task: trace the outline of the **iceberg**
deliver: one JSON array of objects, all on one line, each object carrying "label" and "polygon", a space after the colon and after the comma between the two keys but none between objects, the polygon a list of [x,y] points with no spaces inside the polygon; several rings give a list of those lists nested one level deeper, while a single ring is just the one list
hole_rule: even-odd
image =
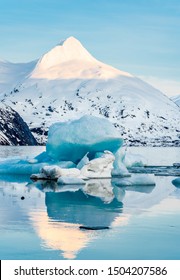
[{"label": "iceberg", "polygon": [[46,147],[46,151],[33,158],[24,158],[4,159],[0,160],[0,174],[22,174],[31,175],[31,179],[57,179],[62,176],[69,177],[78,177],[83,179],[84,177],[95,178],[111,177],[111,172],[113,168],[113,163],[115,159],[114,154],[122,146],[123,141],[119,133],[115,128],[112,123],[105,119],[86,115],[79,119],[71,121],[58,123],[55,124],[50,127],[48,137],[48,141]]},{"label": "iceberg", "polygon": [[50,127],[48,135],[48,139],[46,147],[47,155],[56,160],[63,161],[71,161],[77,164],[88,152],[90,159],[94,158],[95,152],[103,152],[106,150],[110,151],[113,153],[117,151],[121,147],[123,143],[123,139],[120,137],[120,133],[115,128],[112,123],[105,119],[92,116],[86,115],[79,119],[71,121],[65,122],[60,122],[55,124]]},{"label": "iceberg", "polygon": [[[41,170],[40,174],[33,174],[30,179],[58,179],[58,182],[64,184],[69,184],[69,179],[61,180],[62,177],[71,178],[70,183],[74,182],[74,177],[75,178],[78,178],[88,180],[86,179],[95,178],[111,178],[111,173],[113,168],[113,164],[115,157],[110,151],[104,151],[106,152],[102,153],[101,157],[93,159],[90,161],[85,160],[86,164],[85,163],[81,169],[75,168],[60,168],[60,167],[56,165],[48,166],[44,166]],[[82,183],[81,179],[80,181],[79,179],[80,183]],[[77,179],[75,181],[79,181]]]},{"label": "iceberg", "polygon": [[[127,166],[137,165],[142,164],[142,160],[141,156],[136,156],[129,154],[122,148],[123,140],[118,132],[113,125],[107,119],[86,115],[79,119],[63,122],[56,123],[49,128],[48,141],[46,147],[46,151],[33,158],[17,158],[0,160],[0,174],[29,174],[33,180],[58,180],[58,184],[65,185],[70,185],[85,184],[84,180],[99,178],[111,178],[112,176],[125,177],[129,177],[132,175],[127,171]],[[133,177],[133,178],[118,182],[117,184],[132,185],[151,184],[153,183],[144,178],[138,180]]]}]

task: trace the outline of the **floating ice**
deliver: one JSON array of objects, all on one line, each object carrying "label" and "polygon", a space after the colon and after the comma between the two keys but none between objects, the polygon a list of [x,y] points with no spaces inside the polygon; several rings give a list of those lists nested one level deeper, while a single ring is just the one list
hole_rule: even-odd
[{"label": "floating ice", "polygon": [[[90,178],[110,178],[113,167],[113,163],[115,158],[113,154],[109,151],[105,151],[100,158],[96,158],[90,161],[85,160],[81,161],[81,165],[84,166],[80,169],[76,168],[72,168],[64,169],[56,165],[48,166],[44,166],[41,170],[40,174],[33,174],[30,179],[53,179],[51,180],[57,179],[63,176],[68,177],[75,178],[87,179]],[[84,162],[88,162],[85,165]],[[66,181],[64,181],[65,185]]]},{"label": "floating ice", "polygon": [[34,161],[33,159],[24,158],[20,159],[16,158],[15,159],[11,158],[9,159],[5,159],[0,161],[0,174],[18,174],[27,175],[39,173],[44,166],[49,165],[57,165],[62,168],[69,168],[75,165],[73,163],[68,161],[66,163],[65,161],[59,162],[52,160],[48,162],[39,162],[35,157]]},{"label": "floating ice", "polygon": [[123,162],[124,157],[124,153],[123,149],[119,149],[115,154],[115,160],[113,164],[113,168],[112,173],[111,171],[112,176],[121,176],[126,177],[130,176],[130,174]]},{"label": "floating ice", "polygon": [[115,156],[109,151],[104,151],[104,153],[98,153],[99,158],[98,156],[97,158],[97,154],[96,154],[94,159],[90,160],[88,159],[87,154],[82,159],[77,166],[78,168],[83,167],[81,169],[75,168],[73,168],[63,169],[58,166],[54,165],[50,166],[45,166],[41,169],[41,173],[39,174],[33,174],[30,179],[57,179],[62,176],[75,178],[74,177],[83,179],[96,178],[111,178],[113,174],[114,175],[118,176],[127,177],[131,176],[130,174],[118,157],[116,159],[117,161],[115,167],[113,166],[115,158]]},{"label": "floating ice", "polygon": [[89,163],[89,159],[87,155],[89,153],[85,154],[85,155],[80,161],[77,165],[78,170],[79,169],[83,169],[82,168],[85,164]]},{"label": "floating ice", "polygon": [[129,178],[119,178],[112,181],[116,184],[115,185],[122,187],[121,186],[152,186],[156,185],[155,184],[155,180],[154,182],[153,178],[148,175],[140,174],[131,174],[133,175]]},{"label": "floating ice", "polygon": [[81,170],[81,175],[90,178],[110,178],[113,167],[113,163],[115,159],[115,157],[111,152],[107,151],[105,151],[102,156],[103,157],[97,158],[96,158],[90,161],[85,165],[83,167]]},{"label": "floating ice", "polygon": [[41,173],[45,174],[48,177],[53,178],[57,178],[62,176],[73,177],[79,177],[80,175],[80,170],[76,168],[72,168],[64,169],[66,168],[61,168],[58,166],[46,166],[42,168]]},{"label": "floating ice", "polygon": [[46,179],[44,178],[51,179],[57,179],[62,176],[68,177],[72,177],[72,178],[76,177],[80,177],[80,170],[76,168],[60,168],[60,167],[56,165],[51,165],[53,166],[44,166],[41,170],[40,174],[35,174],[31,176],[31,178],[36,179],[41,179],[39,178]]},{"label": "floating ice", "polygon": [[[50,127],[48,137],[48,142],[46,147],[46,151],[33,158],[28,158],[22,159],[18,158],[0,161],[0,174],[31,174],[31,179],[56,180],[59,178],[58,184],[77,184],[84,183],[81,179],[104,178],[110,178],[113,176],[126,177],[131,176],[125,165],[130,166],[138,166],[142,164],[142,157],[136,155],[128,154],[121,148],[123,141],[120,137],[119,133],[115,128],[112,123],[105,119],[92,116],[87,116],[85,115],[79,119],[55,124]],[[143,179],[143,183],[134,181],[133,179],[122,181],[126,184],[148,184],[148,179]],[[79,180],[74,178],[79,178]]]},{"label": "floating ice", "polygon": [[[5,159],[0,161],[0,174],[35,174],[30,177],[34,179],[56,179],[62,176],[75,177],[84,177],[94,178],[111,177],[112,165],[115,158],[113,154],[122,146],[123,142],[118,132],[114,127],[107,119],[90,116],[84,116],[77,120],[61,123],[56,123],[50,127],[48,141],[46,151],[33,158],[25,158]],[[104,153],[105,149],[108,151]],[[75,163],[77,164],[77,169],[76,167]]]},{"label": "floating ice", "polygon": [[23,160],[12,159],[8,159],[0,162],[0,174],[27,174],[38,173],[42,167],[44,165],[41,163],[35,163],[31,164],[28,160],[22,159]]},{"label": "floating ice", "polygon": [[85,185],[86,183],[85,181],[80,178],[74,177],[73,177],[62,176],[58,178],[57,183],[60,185]]},{"label": "floating ice", "polygon": [[172,184],[177,187],[180,188],[180,178],[174,178],[176,179],[172,180]]},{"label": "floating ice", "polygon": [[93,155],[97,152],[104,152],[106,149],[112,152],[116,152],[122,145],[123,141],[119,133],[115,128],[112,123],[105,119],[92,116],[85,115],[79,119],[71,121],[58,123],[55,124],[50,127],[48,135],[48,141],[46,147],[47,155],[56,160],[63,161],[69,160],[77,164],[84,156],[88,152]]},{"label": "floating ice", "polygon": [[34,158],[39,162],[48,162],[52,161],[52,158],[48,156],[49,155],[45,152],[47,151],[45,151],[41,153],[37,156]]}]

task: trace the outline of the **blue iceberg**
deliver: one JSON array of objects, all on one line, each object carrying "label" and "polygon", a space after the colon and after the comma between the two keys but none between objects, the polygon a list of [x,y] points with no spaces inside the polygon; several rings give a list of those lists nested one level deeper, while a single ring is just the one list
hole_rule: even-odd
[{"label": "blue iceberg", "polygon": [[123,144],[123,140],[120,136],[119,132],[115,128],[112,123],[105,119],[87,115],[83,116],[80,119],[66,122],[60,122],[55,124],[50,127],[48,135],[48,141],[46,147],[47,154],[52,158],[56,160],[63,161],[71,161],[77,164],[88,152],[90,159],[94,158],[94,157],[97,152],[103,152],[106,150],[110,151],[113,153],[117,151]]},{"label": "blue iceberg", "polygon": [[[48,141],[46,147],[46,151],[33,158],[19,158],[0,160],[0,174],[21,174],[32,175],[31,178],[36,180],[43,179],[57,179],[62,176],[69,177],[59,181],[59,183],[64,184],[70,182],[75,184],[83,181],[80,179],[99,178],[109,178],[113,176],[119,176],[126,177],[131,176],[128,171],[123,162],[125,154],[122,148],[123,140],[120,135],[111,122],[106,119],[92,116],[85,115],[79,119],[66,122],[60,122],[53,125],[49,128]],[[131,161],[133,161],[132,156],[131,157]]]}]

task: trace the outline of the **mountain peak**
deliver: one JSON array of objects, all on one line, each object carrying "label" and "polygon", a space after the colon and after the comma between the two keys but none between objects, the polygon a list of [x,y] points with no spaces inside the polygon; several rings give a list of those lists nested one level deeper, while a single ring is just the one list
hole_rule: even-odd
[{"label": "mountain peak", "polygon": [[73,36],[71,36],[63,40],[61,40],[61,42],[56,46],[60,45],[58,46],[62,46],[66,44],[66,45],[69,44],[74,45],[74,44],[78,45],[76,44],[81,44],[78,39],[77,39]]},{"label": "mountain peak", "polygon": [[96,61],[96,60],[82,45],[77,39],[72,36],[62,41],[48,52],[42,56],[38,62],[37,66],[38,70],[45,70],[57,65],[70,61],[75,60]]}]

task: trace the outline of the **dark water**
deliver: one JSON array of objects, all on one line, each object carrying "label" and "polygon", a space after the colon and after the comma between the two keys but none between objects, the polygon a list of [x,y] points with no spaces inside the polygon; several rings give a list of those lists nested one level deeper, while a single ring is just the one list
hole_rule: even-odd
[{"label": "dark water", "polygon": [[[112,180],[91,180],[84,186],[58,187],[57,183],[33,183],[28,177],[18,176],[0,176],[0,259],[180,259],[180,188],[171,184],[174,177],[154,176],[156,186],[122,187],[117,187]],[[149,165],[168,165],[179,160],[179,148],[131,148],[132,152],[142,154],[149,158]],[[0,157],[9,157],[23,155],[35,155],[41,152],[45,147],[1,147],[0,152]],[[79,229],[80,226],[100,226],[109,227],[109,229],[95,231]]]}]

